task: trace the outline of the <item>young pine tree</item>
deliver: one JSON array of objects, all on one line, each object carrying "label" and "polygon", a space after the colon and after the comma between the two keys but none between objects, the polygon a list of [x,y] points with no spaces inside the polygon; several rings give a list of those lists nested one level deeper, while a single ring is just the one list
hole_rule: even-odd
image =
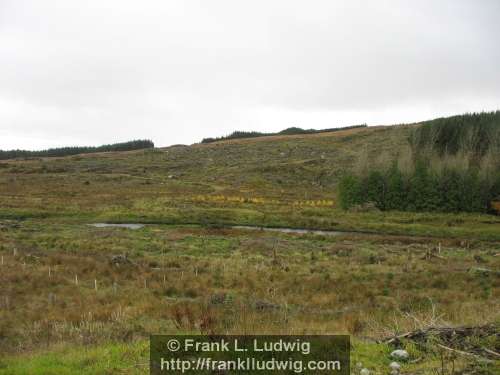
[{"label": "young pine tree", "polygon": [[440,205],[441,211],[450,212],[458,212],[462,206],[461,187],[462,183],[460,175],[456,170],[447,168],[448,169],[443,170],[440,180],[440,196],[441,194]]},{"label": "young pine tree", "polygon": [[467,170],[462,177],[461,194],[461,201],[460,210],[468,212],[485,212],[488,207],[489,196],[486,182],[481,180],[477,171],[475,170]]},{"label": "young pine tree", "polygon": [[338,189],[339,201],[341,208],[348,209],[353,206],[362,203],[363,200],[362,195],[362,188],[360,178],[351,174],[347,174],[342,177],[339,183]]},{"label": "young pine tree", "polygon": [[429,171],[427,164],[423,161],[419,160],[416,164],[414,174],[411,179],[410,183],[409,200],[410,207],[417,211],[434,211],[439,209],[440,205],[440,195],[439,182],[437,176]]},{"label": "young pine tree", "polygon": [[388,210],[406,210],[406,189],[403,176],[398,167],[397,163],[393,163],[387,174],[387,187],[385,203],[385,208]]},{"label": "young pine tree", "polygon": [[364,201],[373,202],[379,209],[384,210],[386,202],[386,189],[387,191],[386,182],[384,176],[382,173],[376,170],[372,170],[364,180],[363,183],[364,197]]}]

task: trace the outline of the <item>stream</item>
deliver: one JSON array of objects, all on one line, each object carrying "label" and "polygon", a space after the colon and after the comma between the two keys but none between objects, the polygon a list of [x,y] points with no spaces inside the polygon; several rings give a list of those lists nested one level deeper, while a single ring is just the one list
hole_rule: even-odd
[{"label": "stream", "polygon": [[[339,231],[317,230],[304,229],[286,228],[281,228],[263,227],[251,226],[238,225],[234,226],[228,226],[225,228],[245,230],[262,231],[277,232],[293,234],[313,234],[318,235],[337,236],[343,233]],[[112,227],[121,228],[125,228],[134,230],[143,228],[147,224],[137,223],[95,223],[87,225],[99,228],[107,228]]]}]

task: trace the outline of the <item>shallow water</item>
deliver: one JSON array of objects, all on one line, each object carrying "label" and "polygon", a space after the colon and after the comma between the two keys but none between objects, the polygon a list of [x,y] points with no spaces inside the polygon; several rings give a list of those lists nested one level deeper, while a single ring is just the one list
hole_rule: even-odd
[{"label": "shallow water", "polygon": [[94,224],[89,224],[87,225],[99,228],[113,227],[122,228],[133,229],[133,230],[142,228],[146,225],[145,224],[135,223],[125,223],[121,224],[105,223],[92,223]]},{"label": "shallow water", "polygon": [[[230,226],[227,228],[235,229],[239,229],[259,231],[279,232],[283,233],[302,234],[311,234],[320,235],[335,236],[343,233],[338,231],[314,230],[305,229],[285,228],[272,228],[268,227],[246,226]],[[107,223],[94,223],[88,225],[99,228],[114,227],[120,228],[137,229],[143,228],[147,224],[135,223],[125,223],[121,224]]]},{"label": "shallow water", "polygon": [[286,233],[307,234],[326,235],[330,236],[334,236],[342,234],[342,232],[336,231],[313,230],[304,229],[282,228],[255,227],[253,226],[231,226],[231,228],[235,229],[258,230]]}]

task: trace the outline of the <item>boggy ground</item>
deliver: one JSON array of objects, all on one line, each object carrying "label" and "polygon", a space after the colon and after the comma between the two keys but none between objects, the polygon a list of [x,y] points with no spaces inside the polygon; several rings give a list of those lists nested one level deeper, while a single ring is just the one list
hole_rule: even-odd
[{"label": "boggy ground", "polygon": [[[148,373],[148,335],[152,333],[350,333],[353,338],[353,372],[358,362],[380,374],[388,373],[391,345],[375,342],[381,338],[429,326],[480,326],[499,323],[500,217],[489,215],[362,211],[345,213],[336,206],[336,183],[343,170],[355,168],[356,160],[363,156],[374,161],[393,157],[405,147],[410,128],[402,126],[350,130],[316,136],[283,137],[128,152],[81,155],[64,158],[0,161],[0,374],[117,374]],[[403,364],[403,374],[462,373],[494,373],[496,364],[440,347],[433,339],[426,343],[405,340],[400,344],[411,353],[410,363]],[[483,350],[500,351],[497,328],[491,337],[472,337],[444,345],[494,361],[495,355]],[[231,225],[245,225],[355,231],[337,236],[298,235],[222,228]],[[86,225],[98,222],[149,222],[143,229],[97,228]]]},{"label": "boggy ground", "polygon": [[[0,362],[0,373],[10,374],[113,373],[147,373],[147,338],[150,333],[295,334],[347,333],[353,336],[353,365],[358,362],[379,373],[387,373],[391,345],[377,344],[375,340],[427,326],[478,326],[499,321],[500,293],[498,271],[500,264],[500,243],[417,237],[347,234],[336,236],[298,235],[271,232],[187,226],[149,225],[141,229],[95,228],[87,225],[37,219],[21,221],[2,220],[0,235],[2,264],[0,270],[0,350],[4,357]],[[404,373],[432,373],[441,369],[443,355],[445,366],[450,369],[453,363],[457,372],[464,368],[493,373],[494,365],[463,356],[454,356],[434,345],[422,345],[402,341],[415,363],[403,364]],[[494,336],[475,344],[498,352],[498,341]]]},{"label": "boggy ground", "polygon": [[142,222],[172,224],[231,225],[247,225],[375,232],[380,233],[493,240],[500,241],[500,217],[490,215],[393,212],[344,212],[337,208],[336,185],[342,172],[354,168],[359,160],[368,159],[375,165],[391,160],[398,154],[404,154],[411,126],[357,129],[296,137],[266,137],[242,141],[238,140],[204,145],[183,146],[137,151],[82,155],[60,158],[38,158],[27,160],[0,161],[0,219],[59,219],[68,222]]}]

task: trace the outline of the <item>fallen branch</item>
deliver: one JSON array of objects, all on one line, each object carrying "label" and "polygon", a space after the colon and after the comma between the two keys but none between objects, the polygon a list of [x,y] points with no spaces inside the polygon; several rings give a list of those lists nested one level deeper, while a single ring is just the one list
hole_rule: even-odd
[{"label": "fallen branch", "polygon": [[390,343],[402,338],[417,339],[427,337],[425,336],[433,335],[441,337],[464,336],[479,335],[484,336],[498,334],[498,328],[493,324],[488,324],[483,326],[454,327],[439,327],[433,326],[423,329],[419,329],[383,339],[381,342]]},{"label": "fallen branch", "polygon": [[488,348],[478,346],[467,348],[474,352],[460,350],[454,348],[462,344],[467,342],[466,338],[472,336],[482,338],[493,336],[499,337],[499,332],[498,325],[492,324],[474,327],[438,327],[432,326],[424,329],[420,329],[390,337],[377,341],[380,342],[395,345],[399,345],[403,339],[410,340],[417,342],[424,343],[428,342],[429,337],[435,337],[442,343],[436,343],[438,346],[455,351],[459,352],[464,355],[470,354],[479,358],[485,358],[485,356],[491,359],[500,358],[500,354]]},{"label": "fallen branch", "polygon": [[500,353],[498,353],[490,349],[483,347],[482,349],[486,352],[500,358]]},{"label": "fallen branch", "polygon": [[489,362],[493,362],[493,361],[483,357],[476,354],[463,351],[456,349],[454,349],[438,343],[437,346],[438,346],[446,350],[462,355],[468,356],[484,361]]}]

